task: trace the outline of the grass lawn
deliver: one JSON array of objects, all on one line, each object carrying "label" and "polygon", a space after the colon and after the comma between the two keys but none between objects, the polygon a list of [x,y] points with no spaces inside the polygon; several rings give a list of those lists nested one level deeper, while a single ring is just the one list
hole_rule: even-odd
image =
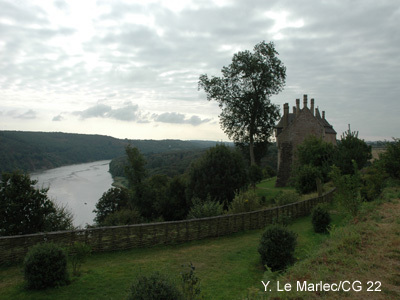
[{"label": "grass lawn", "polygon": [[[201,289],[205,299],[243,299],[249,287],[259,287],[264,271],[257,251],[259,240],[263,230],[254,230],[225,237],[196,241],[185,244],[125,251],[92,255],[82,267],[82,275],[78,277],[72,277],[71,285],[40,291],[25,291],[21,265],[0,268],[0,299],[125,299],[132,280],[140,274],[148,274],[156,270],[167,275],[178,284],[183,264],[193,263],[196,268],[197,275],[201,280]],[[289,227],[298,234],[298,245],[295,256],[301,260],[307,257],[317,249],[319,244],[323,242],[328,236],[313,233],[310,217],[306,217],[297,220]],[[344,219],[339,215],[333,215],[334,223],[338,225]]]},{"label": "grass lawn", "polygon": [[[277,196],[282,193],[296,192],[295,188],[290,186],[286,187],[275,187],[275,185],[277,177],[271,177],[273,178],[266,179],[257,184],[256,188],[256,192],[259,197],[265,197],[267,206],[268,205],[274,205],[274,201]],[[301,195],[301,200],[304,200],[319,196],[318,195],[315,191],[315,193],[305,194],[307,195]],[[328,191],[332,189],[333,188],[332,184],[328,183],[324,185],[324,191]]]},{"label": "grass lawn", "polygon": [[282,193],[290,191],[294,191],[296,190],[292,187],[285,187],[279,188],[275,187],[276,177],[271,177],[273,178],[266,179],[257,184],[256,191],[257,195],[260,197],[265,196],[266,202],[272,204],[274,198],[275,200],[276,196]]}]

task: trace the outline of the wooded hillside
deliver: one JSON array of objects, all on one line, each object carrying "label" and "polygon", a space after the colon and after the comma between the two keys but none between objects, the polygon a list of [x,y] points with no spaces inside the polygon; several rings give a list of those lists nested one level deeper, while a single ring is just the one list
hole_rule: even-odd
[{"label": "wooded hillside", "polygon": [[159,153],[168,151],[187,150],[206,148],[215,145],[216,142],[202,141],[160,140],[139,140],[117,139],[112,137],[99,135],[76,134],[56,132],[36,132],[14,131],[0,131],[0,172],[12,171],[18,169],[29,172],[44,169],[54,168],[60,166],[106,159],[112,159],[124,155],[126,145],[130,144],[137,148],[143,153]]}]

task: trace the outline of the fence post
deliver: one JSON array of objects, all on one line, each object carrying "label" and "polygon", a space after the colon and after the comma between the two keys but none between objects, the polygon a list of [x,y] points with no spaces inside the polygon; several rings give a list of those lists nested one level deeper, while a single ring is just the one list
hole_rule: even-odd
[{"label": "fence post", "polygon": [[185,224],[186,226],[186,233],[185,240],[188,241],[189,239],[189,235],[190,237],[189,232],[189,224],[188,226],[189,222],[189,221],[186,220]]},{"label": "fence post", "polygon": [[102,249],[102,229],[99,229],[98,232],[97,242],[97,246],[100,252]]},{"label": "fence post", "polygon": [[163,243],[167,243],[168,239],[169,230],[168,221],[165,226],[164,236],[164,240]]},{"label": "fence post", "polygon": [[201,231],[201,221],[199,220],[195,221],[197,222],[197,226],[198,230],[197,239],[199,240],[200,239]]},{"label": "fence post", "polygon": [[125,248],[130,249],[131,247],[131,228],[132,227],[128,226],[125,228],[127,229],[126,232],[126,241],[127,247]]},{"label": "fence post", "polygon": [[140,225],[139,228],[139,243],[140,247],[143,247],[143,233],[142,229],[143,225]]}]

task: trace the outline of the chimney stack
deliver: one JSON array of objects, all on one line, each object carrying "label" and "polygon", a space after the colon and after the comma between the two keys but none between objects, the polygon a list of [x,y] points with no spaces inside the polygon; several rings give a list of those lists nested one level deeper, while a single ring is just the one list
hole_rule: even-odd
[{"label": "chimney stack", "polygon": [[296,99],[296,117],[300,112],[300,99]]},{"label": "chimney stack", "polygon": [[311,101],[311,105],[310,109],[312,114],[314,115],[314,98],[312,98]]},{"label": "chimney stack", "polygon": [[289,104],[287,103],[285,103],[284,106],[283,124],[283,126],[285,129],[288,125],[289,115]]},{"label": "chimney stack", "polygon": [[303,95],[303,109],[307,107],[307,95]]},{"label": "chimney stack", "polygon": [[322,119],[325,119],[325,111],[322,111]]},{"label": "chimney stack", "polygon": [[293,111],[293,114],[296,114],[296,107],[294,106],[292,107]]}]

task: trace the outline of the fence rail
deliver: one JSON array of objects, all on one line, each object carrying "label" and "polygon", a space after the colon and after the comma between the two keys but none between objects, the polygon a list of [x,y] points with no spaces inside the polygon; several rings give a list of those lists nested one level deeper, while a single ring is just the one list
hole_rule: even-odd
[{"label": "fence rail", "polygon": [[263,228],[277,219],[285,217],[295,218],[309,214],[312,208],[317,204],[332,201],[334,188],[322,196],[282,206],[244,213],[225,215],[207,218],[177,221],[120,226],[93,228],[69,231],[52,232],[4,237],[0,237],[0,265],[11,262],[21,261],[32,246],[42,242],[53,242],[68,247],[75,242],[82,242],[91,246],[93,252],[115,251],[143,247],[148,247],[162,244],[166,245],[226,235],[241,231]]}]

